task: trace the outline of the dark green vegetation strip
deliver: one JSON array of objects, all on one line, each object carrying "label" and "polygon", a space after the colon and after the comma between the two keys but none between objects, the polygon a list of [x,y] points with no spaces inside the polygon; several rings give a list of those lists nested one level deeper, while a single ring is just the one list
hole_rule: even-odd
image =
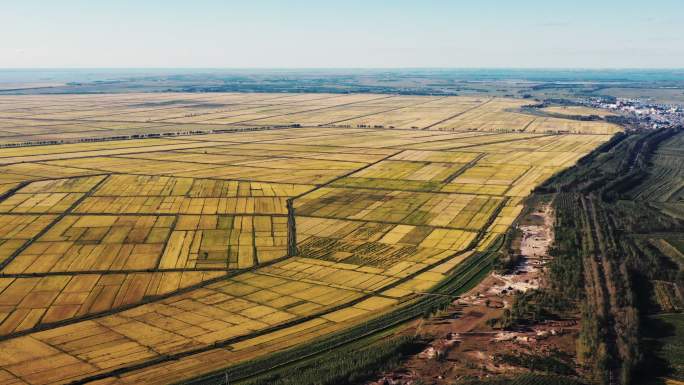
[{"label": "dark green vegetation strip", "polygon": [[574,375],[575,371],[571,365],[558,357],[556,357],[552,354],[545,356],[541,356],[519,352],[515,354],[508,353],[495,355],[494,359],[497,364],[512,365],[518,367],[527,368],[533,372],[554,373],[565,375]]},{"label": "dark green vegetation strip", "polygon": [[582,383],[574,379],[555,375],[544,375],[526,374],[515,377],[501,377],[483,380],[477,380],[457,382],[454,385],[581,385]]},{"label": "dark green vegetation strip", "polygon": [[666,314],[655,315],[647,317],[643,320],[644,339],[644,349],[648,351],[650,356],[649,364],[651,365],[651,370],[664,376],[684,381],[684,314],[680,313]]},{"label": "dark green vegetation strip", "polygon": [[367,344],[365,340],[361,344],[357,343],[331,352],[327,355],[319,356],[309,360],[304,360],[294,365],[243,381],[237,382],[241,385],[346,385],[357,384],[370,379],[380,370],[388,370],[397,366],[405,356],[416,352],[423,346],[413,337],[404,336],[388,340]]},{"label": "dark green vegetation strip", "polygon": [[[655,242],[666,234],[671,238],[680,238],[684,232],[684,218],[678,215],[684,204],[681,199],[684,169],[684,131],[680,128],[670,128],[645,133],[620,134],[580,160],[577,166],[560,173],[536,190],[539,195],[549,193],[555,195],[554,208],[556,212],[555,243],[551,251],[555,258],[550,267],[550,279],[564,294],[562,300],[577,304],[583,314],[579,350],[580,361],[588,368],[590,381],[603,384],[638,384],[657,376],[677,374],[677,362],[672,360],[673,355],[654,355],[651,342],[644,333],[652,328],[648,316],[662,311],[664,302],[670,302],[665,291],[654,291],[655,284],[684,289],[684,273],[666,247],[655,247]],[[653,360],[663,356],[667,365],[657,365]],[[671,341],[667,341],[668,346],[678,346]]]}]

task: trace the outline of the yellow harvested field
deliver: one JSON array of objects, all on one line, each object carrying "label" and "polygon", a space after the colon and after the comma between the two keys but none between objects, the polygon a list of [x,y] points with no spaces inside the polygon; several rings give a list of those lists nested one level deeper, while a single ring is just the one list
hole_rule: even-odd
[{"label": "yellow harvested field", "polygon": [[59,213],[63,212],[76,203],[84,195],[80,193],[39,193],[33,194],[15,193],[0,203],[0,213]]},{"label": "yellow harvested field", "polygon": [[621,129],[602,120],[584,121],[525,114],[523,99],[349,94],[134,93],[130,94],[0,96],[0,162],[0,382],[37,384],[99,381],[104,384],[175,383],[337,333],[411,304],[446,278],[457,275],[497,242],[517,219],[526,196],[549,177],[572,165]]},{"label": "yellow harvested field", "polygon": [[72,318],[105,312],[113,308],[118,308],[138,303],[143,299],[156,297],[223,276],[225,272],[213,271],[180,271],[176,272],[127,273],[111,274],[54,275],[31,278],[2,278],[0,286],[4,289],[0,295],[0,309],[2,309],[0,331],[4,335],[29,329],[42,324],[49,324]]},{"label": "yellow harvested field", "polygon": [[90,216],[68,215],[52,225],[43,235],[39,237],[13,259],[2,272],[11,274],[53,272],[96,271],[111,270],[115,271],[146,270],[155,268],[175,218],[170,216],[112,216],[98,215]]},{"label": "yellow harvested field", "polygon": [[557,114],[571,116],[598,116],[602,117],[609,116],[613,116],[617,114],[608,110],[579,106],[553,106],[544,108],[541,110],[548,113]]}]

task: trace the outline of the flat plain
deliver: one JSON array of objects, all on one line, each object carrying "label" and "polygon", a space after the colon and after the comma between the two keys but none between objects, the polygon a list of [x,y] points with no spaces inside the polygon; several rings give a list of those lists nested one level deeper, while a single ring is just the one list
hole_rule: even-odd
[{"label": "flat plain", "polygon": [[523,200],[535,187],[609,139],[620,127],[604,122],[540,117],[517,112],[527,102],[515,99],[354,94],[204,94],[156,93],[138,94],[0,96],[0,262],[0,383],[15,384],[94,382],[101,384],[171,383],[188,379],[340,332],[411,303],[454,272],[474,254],[488,249],[505,233],[521,211]]}]

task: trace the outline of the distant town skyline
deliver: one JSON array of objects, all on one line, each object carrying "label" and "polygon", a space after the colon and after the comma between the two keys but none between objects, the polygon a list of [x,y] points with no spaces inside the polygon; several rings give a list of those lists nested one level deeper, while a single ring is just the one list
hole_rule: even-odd
[{"label": "distant town skyline", "polygon": [[3,21],[0,25],[0,68],[166,68],[452,68],[684,68],[684,3],[674,0],[632,1],[603,1],[547,2],[535,0],[474,2],[429,0],[423,1],[276,1],[140,1],[94,2],[71,0],[57,2],[27,0],[3,3]]}]

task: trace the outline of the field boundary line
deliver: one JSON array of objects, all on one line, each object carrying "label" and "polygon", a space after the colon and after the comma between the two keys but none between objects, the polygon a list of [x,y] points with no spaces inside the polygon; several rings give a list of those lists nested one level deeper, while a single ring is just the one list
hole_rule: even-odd
[{"label": "field boundary line", "polygon": [[294,115],[320,111],[328,109],[350,106],[350,105],[369,102],[379,100],[396,97],[397,95],[394,94],[384,95],[384,96],[366,100],[354,102],[347,103],[331,106],[321,107],[308,110],[279,114],[274,115],[260,118],[251,119],[230,123],[233,124],[240,124],[252,122],[260,120],[268,119],[277,117]]},{"label": "field boundary line", "polygon": [[431,128],[443,123],[467,113],[484,106],[497,98],[493,97],[478,105],[465,110],[448,117],[442,120],[436,122],[423,128],[423,130],[428,130]]},{"label": "field boundary line", "polygon": [[0,273],[19,255],[28,248],[28,247],[45,234],[55,225],[73,210],[95,190],[104,183],[104,181],[108,179],[108,176],[105,176],[87,192],[74,202],[62,213],[58,215],[44,228],[34,236],[30,238],[4,260],[0,264]]},{"label": "field boundary line", "polygon": [[[430,100],[412,104],[410,105],[392,108],[386,110],[357,116],[340,120],[321,124],[317,126],[322,127],[347,121],[361,118],[369,116],[377,115],[399,110],[407,108],[410,108],[428,103],[446,98],[448,96],[444,96],[434,99]],[[370,127],[376,129],[382,129],[385,127]]]},{"label": "field boundary line", "polygon": [[548,133],[550,134],[536,134],[535,136],[522,138],[516,138],[504,140],[482,143],[467,145],[459,147],[455,147],[447,148],[443,149],[443,151],[447,151],[458,150],[466,148],[470,148],[489,145],[496,144],[514,142],[521,141],[534,140],[540,138],[554,136],[559,136],[564,134]]},{"label": "field boundary line", "polygon": [[480,153],[477,157],[466,164],[458,170],[444,179],[442,183],[447,184],[451,183],[452,181],[469,169],[473,167],[482,159],[488,154],[484,153]]}]

